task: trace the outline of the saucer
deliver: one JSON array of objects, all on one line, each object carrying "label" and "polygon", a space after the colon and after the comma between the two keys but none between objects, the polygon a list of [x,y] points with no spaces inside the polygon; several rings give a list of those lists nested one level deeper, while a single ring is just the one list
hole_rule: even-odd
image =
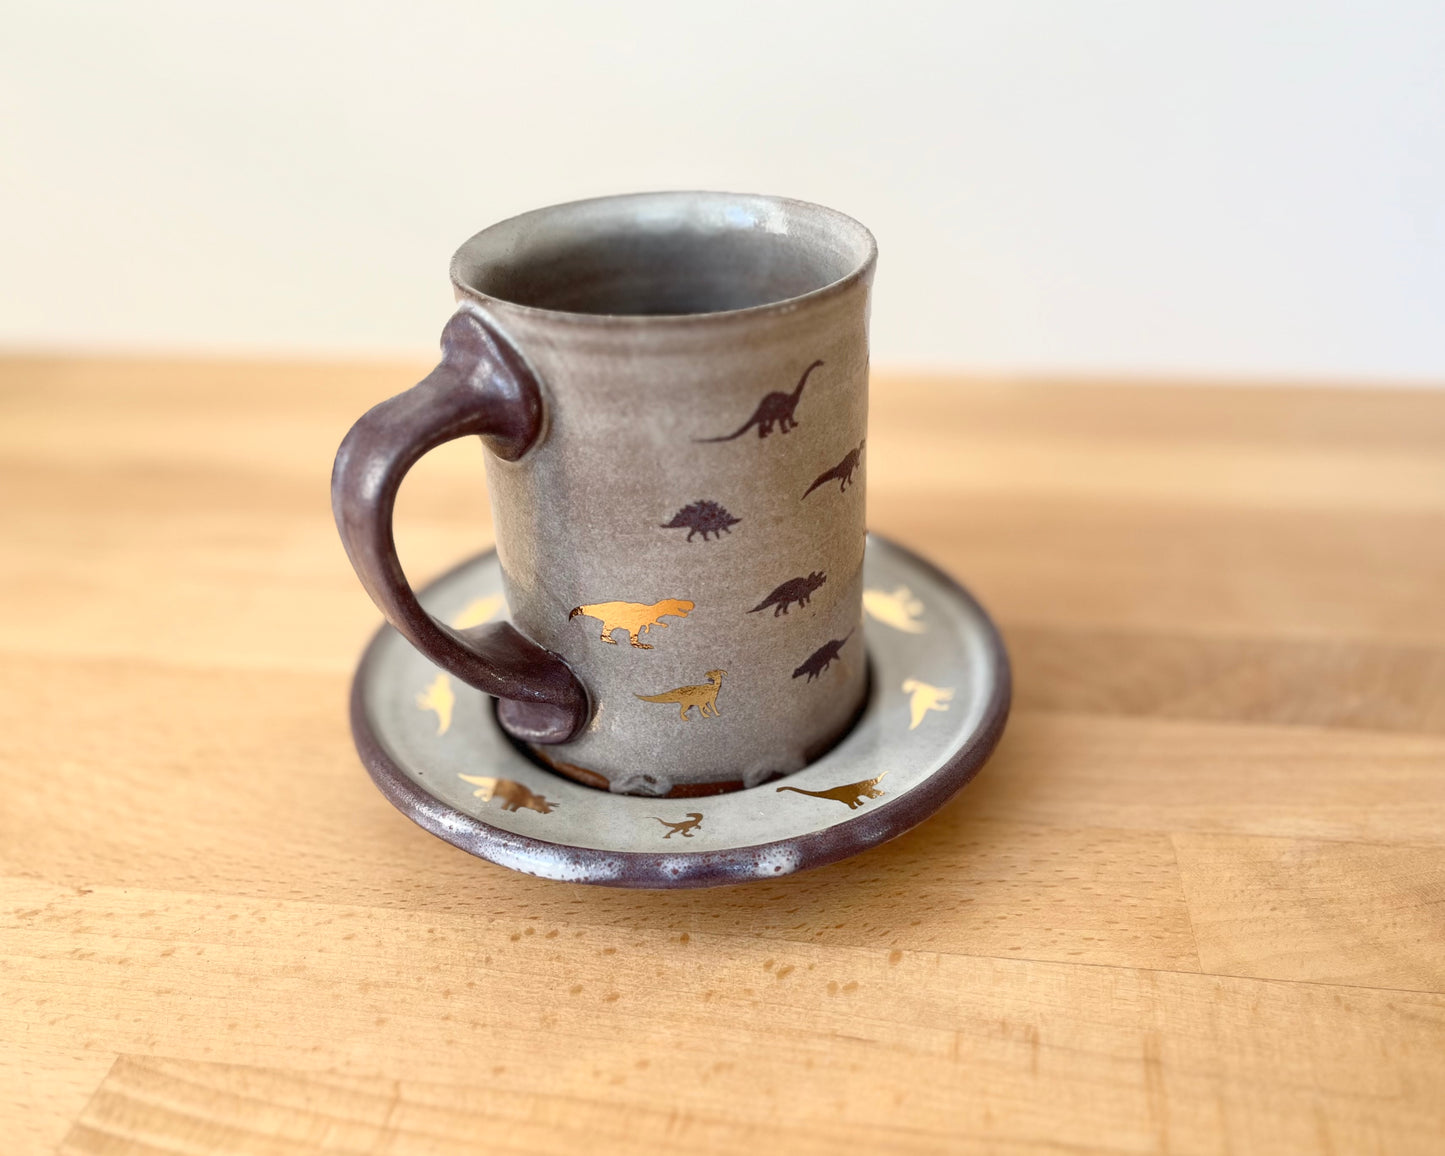
[{"label": "saucer", "polygon": [[[868,700],[854,728],[827,754],[781,781],[704,798],[672,799],[608,793],[548,771],[519,750],[500,728],[492,699],[436,668],[387,625],[373,638],[358,667],[351,694],[351,726],[359,754],[381,792],[414,822],[457,847],[508,868],[554,880],[638,888],[701,887],[777,877],[838,860],[895,837],[927,818],[971,780],[997,744],[1010,703],[1010,670],[998,631],[966,589],[917,555],[870,533],[864,564],[865,639],[872,680]],[[418,593],[423,607],[458,628],[506,615],[500,568],[493,550],[465,562]]]}]

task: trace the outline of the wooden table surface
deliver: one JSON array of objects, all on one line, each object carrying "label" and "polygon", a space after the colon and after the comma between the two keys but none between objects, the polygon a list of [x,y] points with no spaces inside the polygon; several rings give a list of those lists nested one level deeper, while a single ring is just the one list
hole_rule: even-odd
[{"label": "wooden table surface", "polygon": [[[921,828],[853,860],[766,884],[688,893],[630,893],[537,881],[468,857],[406,821],[371,785],[352,750],[344,712],[350,669],[379,618],[352,576],[331,525],[326,486],[334,448],[353,417],[427,367],[6,359],[0,377],[0,1151],[101,1154],[546,1152],[1439,1153],[1445,1149],[1445,392],[1084,385],[876,376],[869,446],[870,524],[958,574],[999,618],[1016,664],[1015,711],[997,755],[972,786]],[[399,505],[401,554],[419,581],[490,541],[478,446],[451,445],[419,466]]]}]

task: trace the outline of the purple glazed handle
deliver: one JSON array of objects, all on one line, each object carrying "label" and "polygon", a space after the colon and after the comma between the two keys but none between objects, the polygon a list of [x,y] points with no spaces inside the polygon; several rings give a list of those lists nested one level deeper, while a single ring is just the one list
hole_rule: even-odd
[{"label": "purple glazed handle", "polygon": [[397,556],[392,526],[395,498],[407,470],[429,450],[457,438],[477,434],[491,451],[509,462],[521,458],[540,436],[544,423],[543,399],[536,379],[519,354],[476,312],[463,305],[449,321],[442,334],[443,360],[420,384],[372,408],[355,423],[337,451],[331,486],[333,512],[345,549],[362,584],[393,627],[430,660],[473,687],[501,699],[499,714],[506,729],[518,738],[539,743],[563,743],[579,734],[589,715],[587,692],[567,664],[504,621],[462,630],[451,629],[423,610],[406,580]]}]

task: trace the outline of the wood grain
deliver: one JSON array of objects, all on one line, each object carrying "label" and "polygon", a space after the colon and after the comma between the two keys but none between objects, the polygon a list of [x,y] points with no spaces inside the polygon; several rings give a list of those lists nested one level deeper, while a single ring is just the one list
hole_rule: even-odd
[{"label": "wood grain", "polygon": [[1439,992],[1445,985],[1445,847],[1414,847],[1181,833],[1173,837],[1202,965],[1217,974],[1244,974],[1294,980]]},{"label": "wood grain", "polygon": [[[0,358],[0,1132],[6,1153],[315,1153],[577,1152],[1429,1153],[1445,1127],[1445,393],[879,377],[869,447],[870,523],[959,574],[999,616],[1016,663],[1018,709],[995,759],[970,789],[919,830],[843,864],[766,884],[694,894],[617,893],[543,883],[471,859],[407,823],[372,789],[351,751],[342,707],[350,669],[375,620],[331,529],[325,484],[333,451],[353,416],[427,367]],[[478,448],[453,444],[422,462],[402,492],[398,536],[409,572],[420,581],[490,540]]]}]

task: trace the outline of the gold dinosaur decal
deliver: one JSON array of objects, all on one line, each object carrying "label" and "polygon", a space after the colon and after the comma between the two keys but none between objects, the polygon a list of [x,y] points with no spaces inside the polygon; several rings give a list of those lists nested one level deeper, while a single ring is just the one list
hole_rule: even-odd
[{"label": "gold dinosaur decal", "polygon": [[504,606],[504,597],[500,593],[472,600],[451,622],[453,629],[465,629],[483,624],[491,620]]},{"label": "gold dinosaur decal", "polygon": [[524,808],[544,814],[550,813],[558,804],[549,802],[541,795],[532,792],[522,784],[512,780],[485,776],[474,776],[459,774],[459,778],[478,787],[472,794],[486,802],[496,798],[501,799],[503,810],[514,812]]},{"label": "gold dinosaur decal", "polygon": [[681,708],[680,717],[685,721],[689,721],[688,711],[695,706],[699,709],[699,717],[718,717],[717,697],[722,678],[728,673],[722,670],[710,670],[704,676],[709,680],[706,684],[681,687],[655,695],[634,695],[639,699],[650,702],[679,704]]},{"label": "gold dinosaur decal", "polygon": [[954,693],[952,688],[937,687],[910,677],[903,682],[901,690],[911,695],[910,704],[911,720],[909,729],[917,729],[928,710],[946,711]]},{"label": "gold dinosaur decal", "polygon": [[913,597],[907,586],[899,586],[890,593],[879,589],[865,589],[863,596],[864,608],[873,618],[900,631],[916,634],[925,633],[925,627],[917,620],[924,610],[923,604]]},{"label": "gold dinosaur decal", "polygon": [[675,833],[685,838],[691,838],[696,830],[700,828],[703,818],[701,813],[693,812],[687,814],[685,820],[674,822],[666,820],[656,816],[651,816],[669,830],[662,837],[669,840]]},{"label": "gold dinosaur decal", "polygon": [[569,621],[579,615],[594,618],[602,622],[601,642],[617,645],[611,633],[618,628],[628,630],[630,643],[634,648],[653,649],[651,644],[640,641],[639,634],[649,632],[652,626],[667,627],[668,623],[661,621],[664,616],[686,617],[696,605],[690,600],[665,599],[650,605],[619,601],[584,605],[573,608],[568,615]]},{"label": "gold dinosaur decal", "polygon": [[864,800],[882,797],[885,793],[876,786],[887,773],[886,771],[875,778],[859,782],[847,784],[821,791],[812,791],[790,786],[777,787],[777,792],[789,791],[818,798],[829,799],[844,803],[851,809],[856,809],[862,806]]},{"label": "gold dinosaur decal", "polygon": [[437,735],[444,734],[450,727],[455,699],[447,674],[439,673],[426,690],[414,696],[418,709],[434,711],[438,718]]}]

